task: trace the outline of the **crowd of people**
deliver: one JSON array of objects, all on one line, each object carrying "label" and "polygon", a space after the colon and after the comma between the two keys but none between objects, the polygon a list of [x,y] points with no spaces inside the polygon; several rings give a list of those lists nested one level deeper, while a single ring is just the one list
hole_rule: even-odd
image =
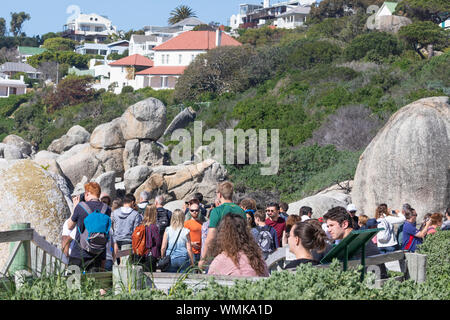
[{"label": "crowd of people", "polygon": [[[416,227],[417,211],[405,202],[401,210],[392,210],[385,204],[379,204],[373,214],[359,213],[354,203],[345,207],[333,207],[321,217],[316,219],[312,207],[302,206],[297,214],[287,214],[289,207],[287,203],[270,202],[264,205],[265,210],[259,210],[255,199],[245,198],[238,204],[233,202],[233,183],[226,181],[217,185],[215,202],[210,205],[204,204],[202,193],[197,193],[181,207],[172,212],[164,207],[165,200],[162,194],[151,200],[147,191],[140,192],[139,202],[131,193],[118,200],[101,193],[100,185],[94,182],[85,183],[84,193],[73,197],[74,208],[71,217],[64,223],[62,237],[63,252],[68,256],[70,265],[76,265],[86,271],[111,270],[114,263],[120,264],[119,252],[127,245],[132,248],[131,261],[143,266],[145,271],[183,272],[192,271],[218,275],[253,276],[270,276],[266,261],[269,255],[279,248],[286,250],[284,269],[294,269],[305,262],[316,266],[332,248],[355,230],[380,228],[372,240],[366,243],[365,255],[369,256],[403,250],[414,252],[426,236],[434,233],[439,229],[450,230],[450,207],[443,213],[431,213],[426,215],[420,228]],[[170,256],[170,263],[163,268],[159,264]],[[386,271],[383,264],[380,271],[386,276]],[[362,253],[356,253],[355,258]]]}]

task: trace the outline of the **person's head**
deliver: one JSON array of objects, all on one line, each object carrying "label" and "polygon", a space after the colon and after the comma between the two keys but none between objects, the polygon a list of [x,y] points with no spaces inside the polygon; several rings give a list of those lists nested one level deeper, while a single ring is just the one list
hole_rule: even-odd
[{"label": "person's head", "polygon": [[351,216],[355,216],[355,215],[357,211],[357,210],[356,206],[352,203],[353,204],[349,204],[347,207],[347,211]]},{"label": "person's head", "polygon": [[111,205],[112,200],[110,196],[106,194],[102,194],[100,197],[100,201],[108,205],[108,206],[112,206]]},{"label": "person's head", "polygon": [[285,230],[287,235],[289,235],[289,233],[293,225],[301,221],[301,216],[297,215],[289,215],[287,219],[286,220],[286,225]]},{"label": "person's head", "polygon": [[121,207],[122,207],[123,203],[122,199],[116,198],[118,199],[116,199],[112,201],[111,210],[113,211]]},{"label": "person's head", "polygon": [[310,219],[312,215],[312,208],[308,206],[302,206],[299,210],[299,215],[301,216],[305,215],[309,217]]},{"label": "person's head", "polygon": [[353,229],[353,220],[350,215],[347,211],[346,208],[338,206],[330,209],[324,216],[327,224],[328,230],[333,240],[342,239],[346,237]]},{"label": "person's head", "polygon": [[203,194],[199,192],[195,193],[193,198],[197,199],[199,202],[200,203],[202,203],[203,199]]},{"label": "person's head", "polygon": [[131,193],[129,193],[125,195],[123,201],[123,206],[126,207],[133,207],[136,201],[136,200],[133,194]]},{"label": "person's head", "polygon": [[256,210],[254,214],[254,218],[256,223],[265,223],[266,217],[266,215],[264,211],[260,210]]},{"label": "person's head", "polygon": [[299,250],[305,249],[310,252],[313,250],[322,251],[325,249],[327,236],[323,229],[319,226],[314,223],[306,222],[298,222],[292,226],[289,236],[288,241],[289,247],[291,252],[295,253]]},{"label": "person's head", "polygon": [[288,213],[287,212],[289,208],[289,205],[285,202],[280,202],[279,207],[280,205],[280,212]]},{"label": "person's head", "polygon": [[361,227],[366,226],[368,219],[369,219],[367,215],[363,214],[359,215],[358,221],[358,225]]},{"label": "person's head", "polygon": [[246,216],[247,224],[249,228],[252,228],[256,226],[255,219],[253,211],[247,210],[246,212]]},{"label": "person's head", "polygon": [[225,215],[218,226],[217,233],[213,243],[208,251],[208,256],[216,256],[221,253],[225,253],[234,263],[239,268],[239,253],[243,252],[247,257],[251,266],[259,276],[264,275],[266,269],[261,250],[256,242],[254,237],[247,226],[247,222],[239,214],[230,213]]},{"label": "person's head", "polygon": [[199,200],[195,198],[192,198],[188,203],[189,213],[190,211],[191,216],[193,219],[197,219],[198,218],[200,213],[200,209]]},{"label": "person's head", "polygon": [[431,225],[440,227],[442,225],[443,221],[443,215],[440,213],[433,213],[430,218],[431,220]]},{"label": "person's head", "polygon": [[254,199],[248,198],[242,199],[239,205],[243,210],[256,210],[256,201]]},{"label": "person's head", "polygon": [[378,227],[378,223],[376,219],[375,218],[372,218],[368,219],[366,223],[366,227],[369,229],[374,229]]},{"label": "person's head", "polygon": [[382,204],[378,205],[375,211],[375,219],[377,219],[385,217],[391,215],[388,211],[388,208],[386,204]]},{"label": "person's head", "polygon": [[447,207],[446,212],[445,210],[445,215],[447,219],[450,219],[450,207]]},{"label": "person's head", "polygon": [[217,192],[218,196],[221,202],[228,201],[232,201],[233,193],[233,185],[232,183],[228,181],[225,181],[218,185]]},{"label": "person's head", "polygon": [[411,210],[411,208],[410,204],[406,203],[405,202],[402,206],[402,214],[404,215],[406,210]]},{"label": "person's head", "polygon": [[147,226],[151,225],[152,224],[156,224],[157,218],[157,209],[155,205],[153,204],[149,205],[147,205],[144,212],[144,215],[142,223]]},{"label": "person's head", "polygon": [[279,215],[279,207],[278,203],[272,202],[266,206],[266,213],[270,220],[275,221],[278,219]]},{"label": "person's head", "polygon": [[408,222],[413,223],[415,223],[417,219],[417,214],[413,208],[405,210],[405,218]]},{"label": "person's head", "polygon": [[156,207],[160,207],[164,206],[165,202],[165,199],[163,195],[159,195],[155,197],[155,203]]},{"label": "person's head", "polygon": [[172,214],[170,225],[172,228],[172,229],[176,230],[178,229],[183,228],[185,219],[185,214],[182,210],[178,209],[175,209]]},{"label": "person's head", "polygon": [[101,194],[101,188],[99,184],[95,182],[89,182],[84,185],[85,195],[86,202],[94,199],[99,199]]},{"label": "person's head", "polygon": [[148,202],[150,198],[150,193],[146,191],[142,191],[140,194],[140,200],[141,204],[143,202]]}]

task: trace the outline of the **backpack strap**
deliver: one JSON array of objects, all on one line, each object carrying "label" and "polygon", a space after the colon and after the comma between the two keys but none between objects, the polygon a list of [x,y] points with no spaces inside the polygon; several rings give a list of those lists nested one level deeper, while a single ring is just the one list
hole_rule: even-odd
[{"label": "backpack strap", "polygon": [[88,206],[86,202],[80,202],[79,205],[85,210],[88,215],[93,212],[89,206]]},{"label": "backpack strap", "polygon": [[104,202],[100,211],[102,214],[106,214],[107,209],[108,211],[108,207]]}]

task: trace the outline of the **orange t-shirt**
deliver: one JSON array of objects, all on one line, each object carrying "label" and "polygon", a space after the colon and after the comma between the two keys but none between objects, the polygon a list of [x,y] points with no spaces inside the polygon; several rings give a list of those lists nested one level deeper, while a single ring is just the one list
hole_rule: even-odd
[{"label": "orange t-shirt", "polygon": [[[190,236],[191,242],[197,242],[201,245],[201,230],[202,224],[194,219],[190,219],[184,223],[184,227],[190,230]],[[197,250],[192,247],[192,250],[194,254],[199,254],[201,250]]]}]

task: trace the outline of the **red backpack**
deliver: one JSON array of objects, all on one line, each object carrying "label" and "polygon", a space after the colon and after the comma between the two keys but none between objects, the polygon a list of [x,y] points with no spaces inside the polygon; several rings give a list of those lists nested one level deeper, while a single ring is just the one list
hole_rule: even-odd
[{"label": "red backpack", "polygon": [[133,232],[132,237],[132,249],[134,254],[141,256],[145,256],[147,255],[149,250],[146,246],[146,229],[145,225],[141,224],[141,225],[137,226]]}]

